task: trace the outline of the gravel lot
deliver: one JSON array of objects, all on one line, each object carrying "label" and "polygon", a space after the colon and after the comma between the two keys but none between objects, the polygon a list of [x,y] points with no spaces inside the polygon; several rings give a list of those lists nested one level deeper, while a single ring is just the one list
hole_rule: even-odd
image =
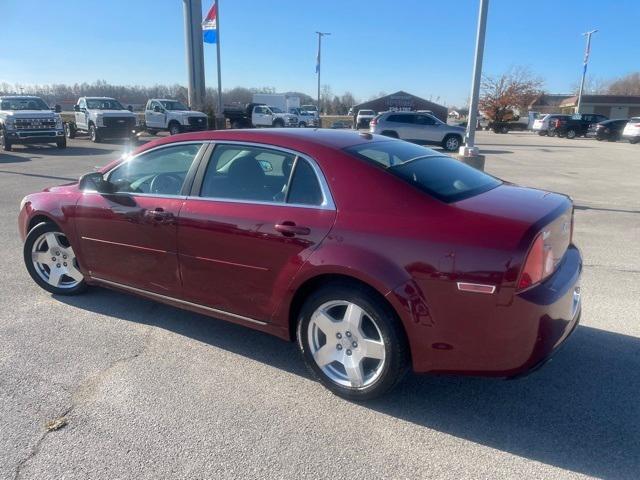
[{"label": "gravel lot", "polygon": [[[640,461],[640,145],[540,137],[529,133],[494,134],[480,131],[477,139],[487,156],[487,171],[512,182],[569,193],[576,202],[575,236],[585,258],[582,325],[549,365],[529,377],[514,381],[410,375],[394,394],[363,406],[336,398],[309,377],[294,347],[270,336],[123,294],[96,288],[76,298],[53,297],[33,284],[23,266],[21,244],[16,231],[17,206],[25,194],[73,179],[119,155],[122,145],[95,145],[85,140],[72,140],[68,150],[16,147],[16,152],[0,154],[0,240],[5,247],[0,262],[0,479],[314,478],[354,479],[367,478],[639,478]],[[68,423],[61,429],[47,432],[45,423],[63,417]]]}]

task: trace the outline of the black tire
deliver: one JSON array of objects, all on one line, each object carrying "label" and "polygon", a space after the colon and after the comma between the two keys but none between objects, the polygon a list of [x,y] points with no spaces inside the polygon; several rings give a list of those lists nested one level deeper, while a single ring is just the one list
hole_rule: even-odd
[{"label": "black tire", "polygon": [[[297,342],[305,363],[309,369],[325,387],[335,394],[348,400],[361,401],[367,401],[382,395],[390,390],[401,381],[408,368],[409,360],[409,352],[408,345],[404,331],[395,313],[375,292],[365,286],[348,282],[334,282],[318,289],[307,298],[299,314],[297,321]],[[312,315],[320,306],[333,301],[341,301],[353,303],[365,310],[367,316],[374,322],[378,329],[384,346],[385,358],[377,378],[368,385],[356,387],[342,385],[331,379],[318,365],[312,355],[309,340],[308,330]],[[336,338],[328,339],[325,341],[336,341]]]},{"label": "black tire", "polygon": [[182,129],[181,125],[177,122],[176,121],[172,121],[169,125],[169,131],[170,135],[176,135],[182,133]]},{"label": "black tire", "polygon": [[499,133],[504,134],[510,133],[509,132],[509,127],[505,125],[504,125],[500,127],[499,132]]},{"label": "black tire", "polygon": [[0,128],[0,144],[3,151],[7,151],[8,152],[12,151],[12,143],[6,140],[6,139],[3,127],[1,130]]},{"label": "black tire", "polygon": [[58,149],[66,149],[67,145],[66,137],[65,139],[64,136],[62,139],[58,140],[57,139],[56,145]]},{"label": "black tire", "polygon": [[575,130],[573,129],[569,129],[566,131],[566,135],[565,135],[567,139],[572,139],[576,138],[577,134]]},{"label": "black tire", "polygon": [[629,139],[629,141],[630,144],[635,144],[639,142],[640,142],[640,139],[638,138],[633,138]]},{"label": "black tire", "polygon": [[66,138],[71,139],[75,138],[76,134],[76,131],[75,124],[70,122],[65,122],[64,127]]},{"label": "black tire", "polygon": [[274,119],[273,126],[275,128],[283,128],[284,126],[284,122],[280,119],[276,119],[275,121]]},{"label": "black tire", "polygon": [[393,138],[399,138],[398,134],[396,131],[386,130],[382,132],[381,131],[381,135]]},{"label": "black tire", "polygon": [[100,143],[102,139],[99,131],[95,125],[90,123],[89,128],[89,132],[90,140],[94,143]]},{"label": "black tire", "polygon": [[457,152],[462,144],[462,138],[458,135],[454,135],[450,134],[446,135],[442,142],[442,148],[450,152]]},{"label": "black tire", "polygon": [[547,134],[547,132],[545,131],[540,130],[539,132],[538,130],[538,135],[541,136],[546,136]]},{"label": "black tire", "polygon": [[152,129],[148,129],[146,130],[149,135],[153,135],[153,136],[157,135],[158,131],[159,130]]},{"label": "black tire", "polygon": [[28,272],[34,281],[43,289],[53,294],[60,295],[75,295],[86,291],[87,285],[84,279],[74,286],[70,288],[55,287],[44,280],[36,270],[32,260],[32,251],[34,244],[43,234],[52,232],[61,234],[66,240],[66,236],[56,224],[49,222],[44,222],[38,224],[30,230],[26,237],[23,248],[23,258]]},{"label": "black tire", "polygon": [[555,131],[556,130],[549,130],[547,134],[550,137],[555,137],[557,135]]},{"label": "black tire", "polygon": [[300,122],[298,126],[300,128],[306,128],[307,126],[306,122]]}]

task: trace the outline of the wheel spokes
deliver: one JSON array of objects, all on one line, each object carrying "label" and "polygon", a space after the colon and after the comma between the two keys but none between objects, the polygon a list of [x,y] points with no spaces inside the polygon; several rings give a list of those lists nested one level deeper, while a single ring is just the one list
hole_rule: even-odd
[{"label": "wheel spokes", "polygon": [[323,367],[339,359],[338,357],[335,345],[331,344],[328,341],[326,344],[314,353],[313,357],[317,364],[321,367]]},{"label": "wheel spokes", "polygon": [[360,307],[350,302],[347,307],[343,318],[343,322],[347,324],[350,329],[355,332],[360,330],[361,323],[364,312]]},{"label": "wheel spokes", "polygon": [[379,341],[368,339],[363,338],[360,342],[361,354],[363,358],[370,358],[379,360],[383,360],[385,356],[385,347],[383,343]]},{"label": "wheel spokes", "polygon": [[51,266],[52,260],[52,259],[51,255],[47,252],[38,251],[34,251],[33,253],[32,251],[32,261],[44,265]]},{"label": "wheel spokes", "polygon": [[50,232],[45,235],[45,237],[47,244],[49,250],[56,249],[60,249],[65,248],[60,245],[60,244],[57,237],[53,232]]},{"label": "wheel spokes", "polygon": [[329,338],[330,336],[333,337],[335,332],[337,322],[325,311],[321,310],[317,310],[313,315],[311,321]]},{"label": "wheel spokes", "polygon": [[364,381],[364,374],[361,363],[360,359],[354,356],[350,356],[344,358],[343,364],[348,378],[350,382],[353,387],[358,387],[363,385]]},{"label": "wheel spokes", "polygon": [[56,287],[60,284],[62,277],[62,273],[59,268],[58,268],[53,267],[50,271],[48,281],[49,284]]},{"label": "wheel spokes", "polygon": [[78,282],[82,281],[84,278],[83,274],[72,264],[70,264],[67,269],[68,270],[64,273],[73,279]]}]

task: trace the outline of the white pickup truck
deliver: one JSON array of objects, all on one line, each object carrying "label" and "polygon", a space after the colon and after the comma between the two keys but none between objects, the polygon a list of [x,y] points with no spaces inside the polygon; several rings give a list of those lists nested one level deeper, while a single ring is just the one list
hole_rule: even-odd
[{"label": "white pickup truck", "polygon": [[318,127],[319,123],[317,116],[313,112],[301,110],[300,108],[290,108],[289,113],[296,116],[298,121],[298,126],[302,128],[307,127]]},{"label": "white pickup truck", "polygon": [[74,107],[75,121],[65,123],[67,138],[74,138],[78,132],[89,134],[91,141],[97,143],[107,138],[114,139],[126,138],[137,141],[137,134],[142,130],[138,124],[136,115],[132,112],[132,108],[125,109],[119,101],[108,97],[80,97]]},{"label": "white pickup truck", "polygon": [[40,97],[30,96],[1,96],[0,101],[0,144],[5,151],[11,151],[14,144],[34,144],[55,143],[60,150],[66,147],[66,143],[61,116],[59,114],[61,108],[57,105],[53,111]]},{"label": "white pickup truck", "polygon": [[229,120],[232,128],[272,127],[298,127],[298,118],[294,115],[286,113],[275,113],[269,106],[262,104],[250,103],[244,107],[240,106],[226,106],[223,111],[225,118]]},{"label": "white pickup truck", "polygon": [[147,132],[154,135],[159,131],[168,131],[172,135],[178,134],[184,132],[202,131],[208,129],[208,118],[206,114],[198,111],[193,111],[179,101],[170,99],[151,99],[146,103],[145,114],[145,120]]}]

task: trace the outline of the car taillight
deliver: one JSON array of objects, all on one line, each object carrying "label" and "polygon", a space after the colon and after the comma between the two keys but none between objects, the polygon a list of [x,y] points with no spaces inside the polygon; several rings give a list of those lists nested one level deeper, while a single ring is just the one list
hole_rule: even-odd
[{"label": "car taillight", "polygon": [[549,232],[542,231],[535,239],[527,255],[518,283],[518,290],[522,290],[535,285],[541,282],[554,272],[554,262],[552,248],[545,244],[545,237]]}]

